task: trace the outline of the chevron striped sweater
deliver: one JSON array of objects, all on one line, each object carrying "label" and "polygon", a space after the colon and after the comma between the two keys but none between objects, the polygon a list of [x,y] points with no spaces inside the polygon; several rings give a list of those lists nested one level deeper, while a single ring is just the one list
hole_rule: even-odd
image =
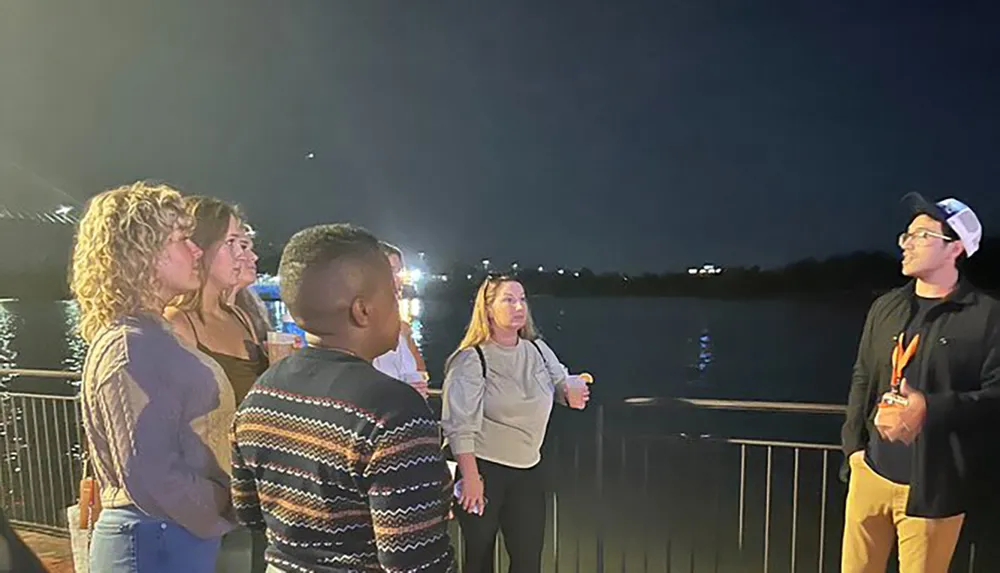
[{"label": "chevron striped sweater", "polygon": [[288,573],[370,571],[435,573],[455,571],[454,558],[446,526],[452,480],[441,454],[438,424],[424,400],[410,386],[385,376],[364,361],[333,350],[306,348],[272,366],[260,378],[237,411],[232,430],[233,454],[232,497],[238,520],[249,528],[266,529],[269,543],[265,556],[267,562]]}]

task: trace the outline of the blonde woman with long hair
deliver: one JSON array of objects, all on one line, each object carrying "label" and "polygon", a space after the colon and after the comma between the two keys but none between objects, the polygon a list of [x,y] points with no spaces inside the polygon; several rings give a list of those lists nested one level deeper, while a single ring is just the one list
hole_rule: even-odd
[{"label": "blonde woman with long hair", "polygon": [[498,530],[503,532],[512,570],[521,573],[540,572],[545,523],[545,484],[540,468],[541,448],[554,401],[576,409],[583,409],[590,397],[586,385],[571,384],[568,370],[536,332],[523,285],[510,277],[488,278],[478,290],[469,326],[456,352],[448,360],[445,369],[442,427],[448,446],[458,465],[457,477],[461,482],[457,514],[465,544],[464,573],[492,573],[494,549]]},{"label": "blonde woman with long hair", "polygon": [[249,320],[255,337],[262,345],[266,347],[267,333],[273,330],[266,306],[259,296],[250,288],[257,280],[257,262],[259,258],[254,249],[254,240],[256,233],[249,224],[242,224],[237,241],[238,248],[242,255],[242,260],[236,286],[223,295],[224,304],[243,313]]},{"label": "blonde woman with long hair", "polygon": [[181,195],[171,187],[140,182],[99,194],[90,201],[81,220],[73,251],[71,288],[80,308],[80,332],[89,345],[83,373],[82,403],[87,442],[103,508],[93,530],[89,570],[105,573],[209,573],[214,570],[221,537],[233,528],[229,491],[230,451],[227,433],[236,409],[232,389],[223,371],[212,359],[182,343],[161,316],[168,301],[199,288],[198,262],[203,252],[191,241],[192,221],[184,212]]}]

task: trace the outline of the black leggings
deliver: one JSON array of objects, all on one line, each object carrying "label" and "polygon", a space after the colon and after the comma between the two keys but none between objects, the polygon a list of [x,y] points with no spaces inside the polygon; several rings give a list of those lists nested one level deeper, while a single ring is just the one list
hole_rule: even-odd
[{"label": "black leggings", "polygon": [[545,486],[542,471],[538,465],[528,469],[519,469],[477,459],[478,469],[484,481],[486,505],[483,515],[469,514],[456,502],[455,512],[460,524],[464,547],[463,573],[494,573],[494,556],[497,532],[502,531],[510,561],[509,573],[540,573],[545,531],[546,509]]}]

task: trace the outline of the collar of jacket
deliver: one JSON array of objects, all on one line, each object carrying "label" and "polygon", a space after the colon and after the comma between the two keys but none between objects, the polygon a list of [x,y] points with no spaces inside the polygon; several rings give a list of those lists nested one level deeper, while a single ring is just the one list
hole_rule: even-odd
[{"label": "collar of jacket", "polygon": [[[962,306],[974,305],[978,299],[976,288],[963,278],[960,278],[956,286],[941,302],[955,304]],[[916,279],[909,281],[909,283],[902,288],[904,294],[911,298],[917,297],[915,291]]]}]

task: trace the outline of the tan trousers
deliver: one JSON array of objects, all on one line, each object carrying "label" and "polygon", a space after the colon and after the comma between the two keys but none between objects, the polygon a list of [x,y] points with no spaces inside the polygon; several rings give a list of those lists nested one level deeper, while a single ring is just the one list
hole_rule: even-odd
[{"label": "tan trousers", "polygon": [[847,499],[842,554],[841,573],[884,573],[893,544],[898,538],[899,573],[947,573],[957,543],[965,515],[934,519],[906,516],[905,511],[910,486],[896,484],[876,474],[864,460],[864,451],[858,451],[849,458],[851,471]]}]

